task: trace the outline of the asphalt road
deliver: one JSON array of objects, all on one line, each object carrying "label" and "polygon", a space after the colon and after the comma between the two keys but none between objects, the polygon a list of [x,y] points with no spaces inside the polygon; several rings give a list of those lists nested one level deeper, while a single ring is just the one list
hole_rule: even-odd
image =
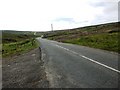
[{"label": "asphalt road", "polygon": [[103,50],[96,49],[83,46],[80,46],[71,44],[61,43],[54,41],[38,38],[38,41],[40,41],[40,43],[42,50],[42,59],[44,60],[45,64],[46,71],[48,80],[50,81],[50,87],[55,88],[118,88],[120,71],[118,69],[118,65],[120,65],[118,61],[118,54],[110,52]]}]

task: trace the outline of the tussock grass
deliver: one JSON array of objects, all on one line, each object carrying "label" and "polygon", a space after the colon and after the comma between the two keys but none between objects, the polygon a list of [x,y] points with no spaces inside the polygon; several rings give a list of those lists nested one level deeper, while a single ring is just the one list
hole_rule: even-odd
[{"label": "tussock grass", "polygon": [[69,43],[76,44],[80,45],[87,46],[95,48],[99,48],[100,49],[112,51],[120,53],[120,49],[118,45],[119,44],[118,39],[118,33],[105,33],[101,34],[97,34],[88,36],[83,36],[79,38],[68,40],[63,41],[66,43]]},{"label": "tussock grass", "polygon": [[16,54],[20,54],[28,51],[34,48],[38,47],[38,44],[36,40],[34,39],[28,39],[21,41],[17,42],[7,43],[3,43],[2,46],[2,56],[4,57]]}]

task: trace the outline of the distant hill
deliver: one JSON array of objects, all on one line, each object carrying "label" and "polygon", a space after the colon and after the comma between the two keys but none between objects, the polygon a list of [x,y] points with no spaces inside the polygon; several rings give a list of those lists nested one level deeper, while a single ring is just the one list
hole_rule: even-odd
[{"label": "distant hill", "polygon": [[118,31],[118,26],[119,22],[113,22],[115,23],[111,23],[96,25],[90,26],[77,28],[71,29],[59,30],[46,32],[44,35],[44,38],[49,38],[53,40],[61,41],[61,42],[68,39],[79,38],[81,36],[89,35],[96,34],[105,33],[109,32],[107,33],[116,32],[120,31],[119,29]]},{"label": "distant hill", "polygon": [[114,22],[116,23],[110,23],[98,25],[90,26],[79,28],[72,29],[66,30],[54,31],[48,32],[44,34],[44,38],[46,38],[51,40],[60,41],[58,42],[68,43],[80,45],[96,48],[102,49],[104,50],[113,51],[119,53],[120,53],[119,42],[119,38],[118,40],[120,33],[120,27],[119,22]]},{"label": "distant hill", "polygon": [[35,36],[35,32],[29,31],[21,31],[7,30],[2,30],[2,43],[6,43],[15,42],[21,41],[25,39],[29,39],[34,37],[41,36],[41,34],[40,32],[36,35]]},{"label": "distant hill", "polygon": [[34,32],[28,31],[21,31],[9,30],[2,30],[3,35],[4,33],[15,34],[34,34]]}]

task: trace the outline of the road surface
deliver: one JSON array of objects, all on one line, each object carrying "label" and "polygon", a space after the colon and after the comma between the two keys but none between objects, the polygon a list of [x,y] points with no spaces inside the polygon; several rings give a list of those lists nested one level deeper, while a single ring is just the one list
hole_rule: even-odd
[{"label": "road surface", "polygon": [[55,88],[118,88],[119,84],[118,81],[120,72],[118,69],[118,54],[110,52],[103,50],[96,49],[83,46],[81,46],[70,44],[62,43],[50,40],[43,39],[39,38],[37,38],[40,43],[40,45],[42,49],[42,59],[44,60],[45,64],[46,71],[48,80],[50,81],[50,87]]}]

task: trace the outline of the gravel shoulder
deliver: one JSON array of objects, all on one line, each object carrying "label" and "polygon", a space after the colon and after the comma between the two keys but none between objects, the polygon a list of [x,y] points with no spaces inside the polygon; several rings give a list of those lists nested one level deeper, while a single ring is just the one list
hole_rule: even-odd
[{"label": "gravel shoulder", "polygon": [[2,61],[2,88],[47,88],[49,87],[49,83],[47,79],[44,66],[44,62],[41,59],[41,49],[39,48],[35,48],[37,49],[32,50],[29,52],[21,55],[9,57],[7,58],[3,58]]}]

